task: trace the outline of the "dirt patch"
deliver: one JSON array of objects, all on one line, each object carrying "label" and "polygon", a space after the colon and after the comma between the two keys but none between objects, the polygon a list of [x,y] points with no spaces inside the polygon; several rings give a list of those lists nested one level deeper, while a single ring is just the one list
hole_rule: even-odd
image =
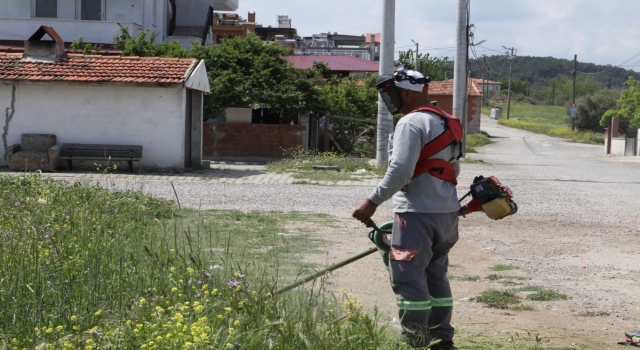
[{"label": "dirt patch", "polygon": [[[449,273],[453,276],[480,276],[479,281],[466,278],[453,278],[451,282],[454,298],[454,324],[458,333],[458,338],[465,348],[491,348],[469,345],[482,338],[488,343],[505,344],[513,337],[516,342],[522,337],[533,340],[537,334],[542,337],[541,346],[550,349],[607,349],[617,347],[616,342],[622,340],[624,327],[629,327],[629,321],[594,306],[587,297],[576,291],[570,291],[568,300],[546,302],[523,300],[524,305],[533,306],[534,311],[523,311],[491,309],[473,299],[488,289],[508,289],[503,284],[505,279],[489,279],[489,275],[499,275],[523,285],[535,285],[556,288],[539,283],[546,279],[535,274],[544,272],[529,268],[516,260],[508,260],[486,241],[476,241],[473,234],[465,234],[467,227],[477,225],[482,218],[475,218],[473,224],[463,221],[461,225],[461,239],[450,254],[451,266]],[[397,327],[395,297],[389,285],[388,273],[379,254],[375,253],[335,271],[327,280],[330,289],[338,293],[344,289],[360,300],[366,308],[372,310],[375,306],[381,310],[383,322],[390,322],[392,328]],[[328,265],[361,252],[373,246],[366,236],[366,228],[350,219],[336,219],[334,227],[317,233],[331,240],[327,252],[322,254],[306,255],[303,260]],[[489,268],[497,264],[511,264],[520,268],[508,271],[493,271]],[[606,298],[606,291],[596,292],[591,291],[587,294],[596,298]],[[523,254],[521,259],[529,261],[527,254]],[[528,293],[519,293],[524,297]]]}]

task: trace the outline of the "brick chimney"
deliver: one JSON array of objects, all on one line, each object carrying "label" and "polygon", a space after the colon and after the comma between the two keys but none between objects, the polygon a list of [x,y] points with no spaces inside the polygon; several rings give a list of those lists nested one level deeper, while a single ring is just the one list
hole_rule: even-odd
[{"label": "brick chimney", "polygon": [[256,21],[256,13],[255,11],[253,12],[248,12],[248,17],[247,21],[250,23],[255,23]]},{"label": "brick chimney", "polygon": [[[24,51],[23,60],[28,61],[42,61],[57,62],[64,56],[65,52],[64,42],[55,30],[51,27],[45,26],[41,26],[29,39],[24,42]],[[41,40],[46,33],[54,41],[45,41]]]}]

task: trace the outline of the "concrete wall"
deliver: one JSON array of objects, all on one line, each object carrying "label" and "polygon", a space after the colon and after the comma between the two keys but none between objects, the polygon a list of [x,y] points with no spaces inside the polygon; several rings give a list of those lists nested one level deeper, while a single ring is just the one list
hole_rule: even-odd
[{"label": "concrete wall", "polygon": [[31,0],[4,0],[2,6],[0,6],[0,18],[31,18]]},{"label": "concrete wall", "polygon": [[[184,161],[185,111],[185,89],[112,86],[79,86],[23,85],[16,87],[15,112],[12,119],[7,123],[7,115],[4,111],[12,105],[12,86],[0,85],[1,132],[8,125],[8,133],[2,135],[8,145],[19,143],[21,133],[49,133],[57,135],[57,143],[77,143],[130,144],[143,146],[143,156],[139,166],[151,169],[183,169]],[[4,146],[0,150],[0,165],[6,165]]]},{"label": "concrete wall", "polygon": [[[0,11],[0,39],[7,40],[26,40],[41,24],[53,27],[65,41],[69,42],[83,35],[84,40],[93,43],[111,44],[119,29],[117,22],[129,28],[129,32],[134,36],[142,29],[148,29],[158,33],[158,40],[163,40],[167,22],[167,0],[105,0],[105,13],[102,21],[81,21],[79,1],[73,0],[58,0],[58,18],[33,18],[32,0],[1,0]],[[204,25],[204,17],[199,25]],[[205,10],[200,9],[200,11],[206,14]]]},{"label": "concrete wall", "polygon": [[288,150],[298,147],[304,147],[307,125],[285,125],[251,124],[211,123],[205,123],[203,133],[203,159],[210,160],[273,160],[288,157]]},{"label": "concrete wall", "polygon": [[139,0],[108,0],[106,3],[106,14],[105,21],[124,22],[132,22],[142,24],[143,20],[143,13],[144,3]]},{"label": "concrete wall", "polygon": [[[627,141],[623,138],[614,138],[612,139],[611,148],[611,155],[623,156],[624,155],[625,147],[625,141]],[[605,151],[606,153],[607,142],[605,138]]]},{"label": "concrete wall", "polygon": [[176,26],[204,26],[208,8],[212,5],[211,0],[176,0]]},{"label": "concrete wall", "polygon": [[[94,21],[84,21],[53,19],[0,19],[0,39],[9,40],[27,40],[41,25],[50,26],[56,31],[65,42],[70,42],[82,35],[85,42],[108,44],[113,43],[113,36],[118,33],[119,27],[116,22]],[[129,28],[129,32],[133,37],[142,29],[142,25],[131,23],[120,23],[124,26]],[[45,34],[44,40],[50,40]]]}]

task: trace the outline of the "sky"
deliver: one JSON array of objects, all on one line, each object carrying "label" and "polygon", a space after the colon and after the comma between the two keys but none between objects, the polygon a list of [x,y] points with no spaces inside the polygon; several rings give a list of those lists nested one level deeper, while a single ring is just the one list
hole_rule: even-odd
[{"label": "sky", "polygon": [[[517,56],[549,56],[571,60],[576,53],[580,62],[617,66],[640,71],[640,0],[470,0],[470,23],[474,25],[474,42],[487,41],[474,48],[478,57],[505,53],[503,46],[516,49]],[[245,17],[248,11],[256,11],[256,21],[265,26],[277,26],[277,14],[287,14],[301,37],[326,32],[354,35],[381,32],[383,0],[324,0],[320,1],[300,0],[289,1],[275,0],[239,0],[238,13]],[[453,60],[456,34],[456,24],[458,0],[396,0],[395,52],[414,48],[413,40],[419,44],[421,53],[428,53],[433,56],[446,56]]]}]

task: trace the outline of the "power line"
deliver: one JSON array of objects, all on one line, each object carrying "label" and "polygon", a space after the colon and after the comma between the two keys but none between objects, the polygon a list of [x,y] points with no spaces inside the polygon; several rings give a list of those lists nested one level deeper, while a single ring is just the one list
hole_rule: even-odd
[{"label": "power line", "polygon": [[[598,72],[587,72],[575,71],[578,73],[588,75],[594,75],[603,73],[611,71],[615,69],[616,68],[620,68],[626,63],[630,61],[640,55],[640,52],[638,52],[638,53],[631,57],[631,58],[620,64],[615,66],[612,66],[612,68],[602,71]],[[635,66],[636,65],[632,66],[635,67]]]}]

